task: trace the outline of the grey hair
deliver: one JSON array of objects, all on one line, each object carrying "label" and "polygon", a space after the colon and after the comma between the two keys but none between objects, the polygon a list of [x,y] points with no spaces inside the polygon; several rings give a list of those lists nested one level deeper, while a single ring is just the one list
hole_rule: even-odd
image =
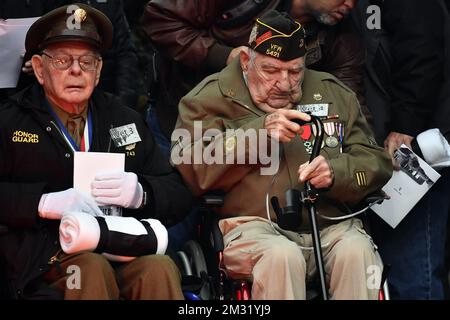
[{"label": "grey hair", "polygon": [[249,61],[249,65],[254,65],[255,60],[257,55],[256,51],[250,48],[248,48]]}]

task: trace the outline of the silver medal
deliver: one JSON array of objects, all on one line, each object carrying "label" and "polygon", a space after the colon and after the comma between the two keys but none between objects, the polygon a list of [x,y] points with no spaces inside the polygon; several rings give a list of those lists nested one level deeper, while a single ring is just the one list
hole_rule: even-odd
[{"label": "silver medal", "polygon": [[325,143],[328,147],[333,148],[337,147],[339,143],[338,142],[337,138],[333,136],[330,136],[326,138]]}]

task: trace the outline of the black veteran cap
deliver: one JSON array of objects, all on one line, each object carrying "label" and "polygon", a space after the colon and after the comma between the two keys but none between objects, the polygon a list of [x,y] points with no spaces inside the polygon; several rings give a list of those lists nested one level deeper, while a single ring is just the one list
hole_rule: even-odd
[{"label": "black veteran cap", "polygon": [[102,12],[87,5],[78,3],[64,6],[63,6],[49,12],[41,17],[31,26],[26,35],[25,44],[27,54],[33,54],[41,50],[50,44],[65,41],[80,41],[85,42],[102,52],[110,46],[112,41],[113,28],[111,22]]},{"label": "black veteran cap", "polygon": [[306,52],[304,37],[305,39],[305,32],[301,24],[294,20],[285,12],[281,13],[275,10],[270,10],[262,16],[258,18],[250,36],[249,43],[249,47],[260,53],[277,58],[281,60],[288,61],[304,56]]}]

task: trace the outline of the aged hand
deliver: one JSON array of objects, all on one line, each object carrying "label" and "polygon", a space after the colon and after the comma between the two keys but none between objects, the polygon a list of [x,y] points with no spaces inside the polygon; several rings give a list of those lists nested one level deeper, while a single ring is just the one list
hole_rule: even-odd
[{"label": "aged hand", "polygon": [[301,165],[300,166],[298,171],[299,177],[299,182],[303,183],[308,180],[310,180],[311,185],[318,189],[331,187],[334,181],[334,173],[330,164],[327,159],[320,155],[319,155],[310,163],[307,162]]},{"label": "aged hand", "polygon": [[126,208],[139,208],[143,199],[143,189],[137,178],[137,174],[130,172],[111,172],[107,173],[101,173],[96,175],[93,182],[91,184],[91,193],[97,203],[101,205],[114,205]]},{"label": "aged hand", "polygon": [[310,116],[297,110],[279,109],[274,112],[269,114],[265,119],[264,128],[268,130],[268,134],[273,138],[281,142],[290,142],[297,134],[301,134],[301,130],[302,130],[300,125],[291,121],[294,119],[298,119],[306,121],[310,121]]},{"label": "aged hand", "polygon": [[414,138],[414,137],[408,135],[395,132],[390,132],[387,138],[386,138],[384,142],[384,146],[386,150],[389,154],[391,158],[394,169],[399,170],[399,166],[394,159],[393,155],[395,151],[396,150],[403,144],[407,145],[410,149],[411,147],[411,143]]},{"label": "aged hand", "polygon": [[51,219],[61,219],[64,213],[70,211],[84,212],[96,216],[104,215],[93,199],[72,188],[63,191],[43,194],[40,200],[38,210],[40,218]]}]

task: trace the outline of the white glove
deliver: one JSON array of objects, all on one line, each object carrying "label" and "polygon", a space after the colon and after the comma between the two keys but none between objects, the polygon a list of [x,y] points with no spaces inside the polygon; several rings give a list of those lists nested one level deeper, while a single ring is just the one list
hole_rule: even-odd
[{"label": "white glove", "polygon": [[38,208],[39,216],[46,219],[61,219],[64,213],[70,211],[84,212],[96,216],[101,216],[103,213],[93,199],[72,188],[63,191],[44,194],[41,197]]},{"label": "white glove", "polygon": [[93,182],[91,184],[91,193],[95,200],[100,205],[114,205],[126,208],[138,208],[141,206],[143,198],[143,189],[137,178],[137,174],[130,172],[110,172],[108,173],[101,173],[96,175]]},{"label": "white glove", "polygon": [[439,129],[435,128],[424,131],[416,137],[416,139],[425,160],[431,166],[436,169],[439,169],[450,166],[450,146],[448,142],[445,138],[441,133]]}]

